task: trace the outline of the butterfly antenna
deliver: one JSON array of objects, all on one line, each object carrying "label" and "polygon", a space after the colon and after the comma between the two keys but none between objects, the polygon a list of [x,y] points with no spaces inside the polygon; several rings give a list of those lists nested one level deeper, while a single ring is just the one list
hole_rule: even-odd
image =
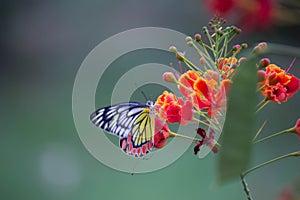
[{"label": "butterfly antenna", "polygon": [[145,95],[144,91],[141,90],[137,85],[138,84],[135,84],[137,88],[141,93],[145,99],[146,102],[147,100],[148,102],[149,98],[147,98],[146,93]]}]

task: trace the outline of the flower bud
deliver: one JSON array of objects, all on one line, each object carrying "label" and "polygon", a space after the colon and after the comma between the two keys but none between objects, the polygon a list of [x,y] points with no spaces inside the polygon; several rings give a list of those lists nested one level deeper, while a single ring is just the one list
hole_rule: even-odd
[{"label": "flower bud", "polygon": [[188,41],[187,44],[189,47],[193,47],[193,41]]},{"label": "flower bud", "polygon": [[177,53],[177,48],[174,46],[170,46],[169,49],[169,51],[173,53]]},{"label": "flower bud", "polygon": [[190,36],[187,36],[185,39],[185,40],[187,43],[193,40]]},{"label": "flower bud", "polygon": [[270,66],[270,59],[266,58],[262,58],[259,63],[259,68],[261,69],[267,67],[269,64]]},{"label": "flower bud", "polygon": [[293,129],[293,132],[297,134],[300,140],[300,118],[299,118],[296,123]]},{"label": "flower bud", "polygon": [[206,63],[206,59],[203,57],[200,58],[200,63],[201,65],[205,65]]},{"label": "flower bud", "polygon": [[242,43],[241,47],[243,48],[241,49],[244,49],[248,48],[248,44],[246,43]]},{"label": "flower bud", "polygon": [[184,61],[184,54],[181,52],[177,52],[176,54],[176,58],[180,61]]},{"label": "flower bud", "polygon": [[217,30],[216,33],[217,34],[222,36],[224,34],[222,30]]},{"label": "flower bud", "polygon": [[254,52],[257,54],[262,54],[266,52],[267,47],[267,43],[266,42],[262,42],[260,43],[254,48]]},{"label": "flower bud", "polygon": [[204,34],[209,35],[209,32],[207,27],[205,25],[202,29],[204,33]]},{"label": "flower bud", "polygon": [[238,28],[234,26],[232,26],[234,33],[238,34],[241,33],[241,29]]},{"label": "flower bud", "polygon": [[171,72],[165,72],[163,75],[163,80],[167,82],[174,83],[178,82],[177,81],[175,75]]},{"label": "flower bud", "polygon": [[261,82],[265,80],[265,71],[261,70],[260,69],[257,73],[257,76],[258,82]]},{"label": "flower bud", "polygon": [[267,48],[267,43],[266,42],[262,42],[257,45],[261,46],[263,48]]},{"label": "flower bud", "polygon": [[233,51],[236,51],[240,49],[241,47],[241,46],[237,44],[238,45],[234,45],[233,47]]},{"label": "flower bud", "polygon": [[199,34],[195,34],[195,36],[194,37],[197,42],[200,42],[201,40],[201,35]]}]

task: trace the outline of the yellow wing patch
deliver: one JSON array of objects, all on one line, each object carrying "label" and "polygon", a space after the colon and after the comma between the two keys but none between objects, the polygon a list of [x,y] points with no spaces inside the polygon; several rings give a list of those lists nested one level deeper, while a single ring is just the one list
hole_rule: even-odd
[{"label": "yellow wing patch", "polygon": [[133,127],[132,131],[134,144],[137,146],[139,146],[144,143],[153,139],[154,131],[154,115],[150,113],[152,111],[148,108],[144,108],[139,115],[135,121]]}]

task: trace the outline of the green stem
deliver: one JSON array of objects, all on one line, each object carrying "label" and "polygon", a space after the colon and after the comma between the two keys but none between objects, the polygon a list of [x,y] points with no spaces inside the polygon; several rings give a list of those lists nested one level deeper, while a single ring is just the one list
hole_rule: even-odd
[{"label": "green stem", "polygon": [[255,141],[261,132],[262,130],[265,126],[267,122],[267,120],[265,120],[261,126],[252,140],[252,142],[256,142]]},{"label": "green stem", "polygon": [[287,129],[273,134],[264,138],[258,140],[253,143],[256,144],[272,138],[286,133],[293,132],[294,130],[294,128],[289,128],[291,129]]},{"label": "green stem", "polygon": [[185,57],[183,56],[182,55],[183,61],[190,69],[197,71],[201,71],[199,72],[203,73],[200,69],[189,60]]},{"label": "green stem", "polygon": [[[170,137],[178,137],[193,141],[194,142],[199,142],[202,140],[195,138],[194,138],[184,135],[179,134],[172,132],[170,132]],[[221,147],[221,145],[215,140],[213,140],[212,144],[215,146]]]},{"label": "green stem", "polygon": [[192,93],[195,92],[190,88],[189,88],[186,86],[177,81],[176,80],[176,84],[182,87]]},{"label": "green stem", "polygon": [[[219,51],[219,55],[218,59],[219,61],[220,57],[224,57],[226,56],[223,56],[227,54],[226,50],[227,52],[227,37],[225,37],[224,41],[222,46]],[[224,38],[224,37],[220,37],[223,38]]]},{"label": "green stem", "polygon": [[286,158],[294,156],[300,156],[300,151],[295,151],[297,152],[290,153],[276,158],[263,163],[256,166],[246,171],[241,174],[241,177],[245,177],[248,174],[260,168],[275,162],[283,159]]},{"label": "green stem", "polygon": [[172,132],[170,132],[170,137],[179,137],[184,138],[190,140],[194,142],[199,142],[202,141],[196,138],[193,138],[188,136],[179,134]]},{"label": "green stem", "polygon": [[256,110],[256,114],[257,113],[263,109],[270,101],[268,100],[266,101],[265,101],[261,107]]},{"label": "green stem", "polygon": [[243,175],[241,175],[240,178],[241,178],[243,187],[248,200],[253,200],[252,196],[250,192],[250,190],[245,179]]},{"label": "green stem", "polygon": [[259,102],[256,107],[258,107],[263,104],[263,103],[267,101],[265,97],[264,99]]},{"label": "green stem", "polygon": [[200,120],[194,117],[191,119],[193,120],[204,125],[208,127],[211,125],[209,124],[207,124],[207,123]]},{"label": "green stem", "polygon": [[193,43],[192,43],[195,50],[196,48],[196,50],[200,56],[204,57],[209,63],[209,66],[212,70],[212,66],[214,66],[214,63],[211,58],[207,53],[204,53]]}]

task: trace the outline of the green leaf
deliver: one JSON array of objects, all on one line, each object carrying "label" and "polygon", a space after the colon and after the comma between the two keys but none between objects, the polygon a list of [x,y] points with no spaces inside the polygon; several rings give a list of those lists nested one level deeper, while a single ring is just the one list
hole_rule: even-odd
[{"label": "green leaf", "polygon": [[257,73],[256,64],[258,59],[253,55],[237,69],[237,73],[233,79],[233,83],[230,88],[230,94],[228,100],[228,104],[225,123],[223,130],[221,144],[222,146],[220,151],[218,167],[218,181],[221,183],[228,180],[239,177],[239,176],[247,167],[250,159],[251,151],[251,142],[254,135],[254,131],[253,129],[255,120],[255,114],[257,99],[256,87],[257,81],[256,71]]}]

